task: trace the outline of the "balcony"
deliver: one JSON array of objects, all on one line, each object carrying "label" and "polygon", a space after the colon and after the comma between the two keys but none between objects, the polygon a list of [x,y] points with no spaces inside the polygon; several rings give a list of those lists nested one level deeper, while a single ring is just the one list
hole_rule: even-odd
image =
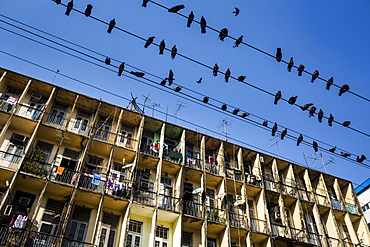
[{"label": "balcony", "polygon": [[44,162],[28,158],[25,158],[22,163],[21,169],[19,169],[23,172],[31,174],[38,176],[45,177],[45,178],[49,175],[52,168],[52,165]]},{"label": "balcony", "polygon": [[358,211],[356,205],[346,203],[346,207],[347,211],[349,211],[351,213],[358,214]]},{"label": "balcony", "polygon": [[156,204],[154,204],[156,193],[153,191],[141,189],[137,189],[133,190],[133,201],[137,203],[139,203],[150,206],[154,206]]},{"label": "balcony", "polygon": [[271,176],[273,175],[267,174],[263,174],[263,180],[265,189],[271,191],[278,192],[278,183],[274,181],[273,177]]},{"label": "balcony", "polygon": [[69,123],[68,130],[77,134],[84,135],[88,135],[90,128],[90,126],[86,123],[82,121],[84,120],[78,119],[70,119]]},{"label": "balcony", "polygon": [[181,152],[167,149],[165,149],[163,153],[163,159],[166,160],[176,163],[180,163],[182,161],[183,157],[182,153]]},{"label": "balcony", "polygon": [[64,113],[62,114],[57,114],[59,115],[51,114],[44,114],[46,115],[46,119],[45,122],[51,124],[58,126],[63,126],[65,122],[66,118],[65,119],[65,115]]},{"label": "balcony", "polygon": [[318,203],[318,204],[329,207],[331,206],[327,197],[324,195],[318,193],[314,193],[317,201]]},{"label": "balcony", "polygon": [[116,144],[119,146],[124,147],[131,150],[135,149],[137,142],[137,140],[133,138],[128,137],[119,133],[117,135],[117,139]]},{"label": "balcony", "polygon": [[251,174],[246,174],[246,182],[250,185],[256,186],[261,188],[262,184],[261,185],[262,180],[261,179],[257,179],[257,177],[255,175]]},{"label": "balcony", "polygon": [[190,201],[183,201],[183,214],[184,214],[200,218],[201,216],[202,218],[201,209],[201,204]]},{"label": "balcony", "polygon": [[202,169],[201,161],[200,159],[188,156],[186,156],[185,165],[185,166],[190,167],[196,169]]},{"label": "balcony", "polygon": [[109,176],[105,188],[105,192],[106,194],[115,196],[120,197],[125,199],[129,199],[131,195],[132,189],[132,182],[128,180],[123,180],[115,178],[116,177]]},{"label": "balcony", "polygon": [[64,238],[61,246],[64,247],[90,247],[94,246],[90,243],[83,242],[81,241],[73,240],[65,238]]},{"label": "balcony", "polygon": [[38,120],[40,114],[44,107],[44,105],[40,105],[39,107],[33,107],[28,105],[22,104],[20,104],[18,108],[20,109],[17,111],[17,115],[33,120]]},{"label": "balcony", "polygon": [[104,191],[105,183],[105,176],[100,174],[95,174],[83,172],[80,178],[79,183],[79,188],[83,188],[97,192],[103,193],[102,192]]},{"label": "balcony", "polygon": [[18,99],[13,97],[9,97],[7,100],[1,99],[0,102],[0,111],[6,112],[8,113],[12,113],[14,109],[16,102],[17,104]]},{"label": "balcony", "polygon": [[229,212],[229,222],[230,226],[238,228],[242,228],[246,229],[247,228],[247,224],[246,217],[243,215],[237,214],[233,212]]},{"label": "balcony", "polygon": [[313,244],[317,246],[321,246],[321,235],[315,233],[309,232],[308,233],[309,243]]},{"label": "balcony", "polygon": [[333,199],[329,200],[331,201],[332,208],[335,209],[340,210],[344,210],[343,207],[342,203],[340,201]]},{"label": "balcony", "polygon": [[206,172],[216,175],[220,175],[219,172],[219,170],[216,164],[213,164],[207,163],[206,162],[205,167]]},{"label": "balcony", "polygon": [[141,143],[140,150],[141,153],[153,156],[158,157],[159,153],[157,149],[156,151],[153,147],[153,145],[150,145],[145,143]]},{"label": "balcony", "polygon": [[341,243],[342,242],[338,239],[330,237],[327,237],[327,242],[329,246],[330,247],[335,247],[342,246]]},{"label": "balcony", "polygon": [[115,137],[114,133],[100,128],[94,127],[93,128],[93,137],[94,139],[99,140],[105,142],[114,143],[114,137]]},{"label": "balcony", "polygon": [[280,184],[280,188],[282,193],[285,195],[287,195],[293,197],[297,197],[298,195],[297,188],[291,186],[286,184]]},{"label": "balcony", "polygon": [[206,216],[208,221],[211,221],[216,223],[225,224],[226,222],[226,218],[225,211],[223,210],[211,207],[207,207],[206,212]]},{"label": "balcony", "polygon": [[250,221],[250,228],[252,232],[262,233],[266,234],[270,234],[269,228],[268,227],[267,222],[266,220],[262,220],[254,218],[251,218]]},{"label": "balcony", "polygon": [[299,187],[297,190],[299,199],[310,202],[311,200],[310,192],[303,189],[299,189]]},{"label": "balcony", "polygon": [[178,205],[179,199],[171,196],[160,194],[159,193],[158,206],[160,208],[166,210],[177,212],[179,212]]},{"label": "balcony", "polygon": [[21,152],[18,152],[19,154],[16,154],[3,151],[0,151],[0,166],[2,167],[6,167],[12,170],[14,170],[18,169],[20,161],[21,161],[22,157],[20,154]]},{"label": "balcony", "polygon": [[237,181],[241,181],[239,182],[243,181],[243,177],[241,171],[237,169],[230,168],[226,168],[226,177],[230,179],[236,180]]},{"label": "balcony", "polygon": [[272,236],[282,237],[285,238],[289,238],[288,233],[287,235],[286,227],[284,226],[272,223],[271,226]]},{"label": "balcony", "polygon": [[308,243],[308,239],[306,234],[304,230],[302,229],[290,228],[291,235],[293,239],[299,242],[306,243]]}]

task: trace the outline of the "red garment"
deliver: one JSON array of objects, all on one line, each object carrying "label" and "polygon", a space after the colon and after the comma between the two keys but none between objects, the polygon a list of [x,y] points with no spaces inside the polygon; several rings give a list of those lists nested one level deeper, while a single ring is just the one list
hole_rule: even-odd
[{"label": "red garment", "polygon": [[157,143],[154,144],[154,149],[157,150],[159,150],[159,144]]},{"label": "red garment", "polygon": [[214,164],[214,159],[211,155],[209,158],[209,162],[210,164]]}]

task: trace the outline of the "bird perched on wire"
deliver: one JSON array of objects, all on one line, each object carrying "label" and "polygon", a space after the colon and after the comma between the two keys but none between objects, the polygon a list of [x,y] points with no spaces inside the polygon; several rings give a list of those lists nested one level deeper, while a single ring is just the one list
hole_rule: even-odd
[{"label": "bird perched on wire", "polygon": [[301,106],[300,107],[302,110],[303,111],[307,110],[310,106],[313,106],[313,103],[309,103]]},{"label": "bird perched on wire", "polygon": [[110,33],[111,33],[116,24],[115,18],[111,20],[109,24],[107,32]]},{"label": "bird perched on wire", "polygon": [[240,82],[244,82],[244,81],[246,77],[247,76],[241,75],[236,79]]},{"label": "bird perched on wire", "polygon": [[238,115],[243,118],[244,118],[248,116],[250,116],[248,115],[250,114],[245,112]]},{"label": "bird perched on wire", "polygon": [[288,72],[291,72],[291,70],[294,65],[293,57],[291,57],[288,63],[287,68]]},{"label": "bird perched on wire", "polygon": [[171,50],[171,58],[174,59],[177,54],[177,49],[176,45],[174,45]]},{"label": "bird perched on wire", "polygon": [[213,68],[213,76],[217,76],[218,71],[219,69],[219,67],[216,62]]},{"label": "bird perched on wire", "polygon": [[268,127],[268,121],[264,120],[266,121],[263,121],[262,126]]},{"label": "bird perched on wire", "polygon": [[175,92],[180,92],[182,88],[181,86],[178,86],[173,89]]},{"label": "bird perched on wire", "polygon": [[106,57],[104,62],[105,62],[106,65],[110,65],[111,61],[109,57]]},{"label": "bird perched on wire", "polygon": [[162,55],[164,51],[165,47],[165,42],[163,38],[159,45],[159,54],[161,54]]},{"label": "bird perched on wire", "polygon": [[341,152],[341,154],[340,155],[346,158],[351,156],[351,154],[345,152]]},{"label": "bird perched on wire", "polygon": [[319,77],[319,71],[317,70],[315,70],[312,75],[311,80],[312,83],[315,82],[313,81]]},{"label": "bird perched on wire", "polygon": [[324,115],[324,113],[322,109],[320,109],[318,113],[318,120],[321,124],[322,120],[322,119]]},{"label": "bird perched on wire", "polygon": [[56,4],[60,4],[61,2],[61,0],[54,0]]},{"label": "bird perched on wire", "polygon": [[336,149],[336,146],[332,148],[327,151],[334,153]]},{"label": "bird perched on wire", "polygon": [[298,147],[303,140],[303,136],[301,133],[297,139],[296,147],[297,145]]},{"label": "bird perched on wire", "polygon": [[175,79],[174,78],[174,74],[172,70],[170,69],[168,78],[165,79],[169,82],[169,85],[170,87]]},{"label": "bird perched on wire", "polygon": [[84,13],[86,17],[89,17],[91,15],[93,6],[90,4],[88,4],[86,8]]},{"label": "bird perched on wire", "polygon": [[233,110],[232,113],[233,115],[237,115],[240,110],[241,109],[237,108]]},{"label": "bird perched on wire", "polygon": [[231,72],[229,68],[228,68],[225,73],[225,82],[228,82],[229,78],[231,74]]},{"label": "bird perched on wire", "polygon": [[344,93],[348,91],[349,91],[350,88],[349,85],[345,84],[343,84],[340,89],[339,93],[337,94],[340,96]]},{"label": "bird perched on wire", "polygon": [[146,74],[142,72],[131,71],[130,73],[136,76],[141,78],[142,77]]},{"label": "bird perched on wire", "polygon": [[299,65],[298,69],[297,67],[298,75],[298,76],[302,76],[302,74],[305,68],[305,66],[301,64],[302,65]]},{"label": "bird perched on wire", "polygon": [[284,140],[284,138],[287,133],[287,128],[285,128],[281,133],[280,138],[281,136],[281,140]]},{"label": "bird perched on wire", "polygon": [[309,108],[309,117],[313,117],[315,113],[317,108],[314,106],[313,106]]},{"label": "bird perched on wire", "polygon": [[123,71],[124,71],[125,63],[123,62],[119,65],[118,72],[118,76],[121,76]]},{"label": "bird perched on wire", "polygon": [[187,27],[189,27],[190,28],[192,23],[194,19],[194,15],[193,11],[191,11],[188,16],[187,21]]},{"label": "bird perched on wire", "polygon": [[219,39],[222,41],[224,41],[224,38],[228,36],[228,29],[226,28],[222,28],[219,33]]},{"label": "bird perched on wire", "polygon": [[69,1],[71,2],[68,2],[66,10],[65,15],[69,16],[72,9],[73,9],[74,3],[73,5],[73,0]]},{"label": "bird perched on wire", "polygon": [[240,9],[236,7],[235,6],[235,11],[231,12],[235,14],[235,16],[238,16],[240,12]]},{"label": "bird perched on wire", "polygon": [[282,53],[281,48],[277,48],[276,55],[275,57],[278,62],[280,62],[282,59]]},{"label": "bird perched on wire", "polygon": [[334,82],[334,78],[332,77],[328,79],[326,85],[326,90],[330,90],[330,88],[333,84]]},{"label": "bird perched on wire", "polygon": [[209,99],[209,97],[204,97],[202,101],[204,103],[208,103]]},{"label": "bird perched on wire", "polygon": [[281,91],[280,90],[275,94],[274,103],[276,106],[278,102],[281,98],[282,96],[282,95]]},{"label": "bird perched on wire", "polygon": [[176,13],[182,9],[186,8],[185,7],[184,5],[177,5],[175,6],[174,6],[167,10],[169,11],[167,12]]},{"label": "bird perched on wire", "polygon": [[207,27],[206,19],[202,16],[201,15],[200,25],[201,29],[201,33],[206,33],[206,25]]},{"label": "bird perched on wire", "polygon": [[331,126],[332,126],[332,122],[334,121],[334,117],[331,113],[330,116],[328,118],[328,125]]},{"label": "bird perched on wire", "polygon": [[147,7],[147,3],[151,0],[143,0],[142,5],[142,7]]},{"label": "bird perched on wire", "polygon": [[293,96],[289,98],[288,102],[289,104],[294,105],[296,101],[298,96]]},{"label": "bird perched on wire", "polygon": [[198,81],[195,82],[200,83],[202,82],[202,78],[201,76]]},{"label": "bird perched on wire", "polygon": [[349,127],[349,126],[351,122],[352,121],[345,121],[341,124],[345,127]]},{"label": "bird perched on wire", "polygon": [[155,36],[152,36],[147,39],[145,45],[144,43],[144,48],[148,48],[149,45],[152,44],[155,38]]},{"label": "bird perched on wire", "polygon": [[276,131],[278,130],[278,126],[276,122],[275,122],[273,126],[271,131],[272,131],[271,135],[274,136],[275,136]]},{"label": "bird perched on wire", "polygon": [[161,81],[160,84],[161,86],[165,86],[166,84],[166,80],[165,79]]},{"label": "bird perched on wire", "polygon": [[237,38],[233,46],[233,48],[238,47],[241,42],[242,44],[243,39],[243,35],[242,35],[238,38]]},{"label": "bird perched on wire", "polygon": [[356,161],[360,163],[362,163],[366,158],[366,156],[365,155],[361,155],[361,157],[357,156]]},{"label": "bird perched on wire", "polygon": [[227,109],[227,105],[225,104],[224,103],[221,107],[221,109],[225,111]]},{"label": "bird perched on wire", "polygon": [[318,143],[315,141],[312,142],[312,147],[313,147],[315,152],[318,152]]}]

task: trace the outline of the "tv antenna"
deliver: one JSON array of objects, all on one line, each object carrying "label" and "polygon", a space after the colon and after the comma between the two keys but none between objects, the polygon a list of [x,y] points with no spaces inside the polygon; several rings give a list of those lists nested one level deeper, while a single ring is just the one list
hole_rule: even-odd
[{"label": "tv antenna", "polygon": [[161,103],[156,103],[154,102],[150,105],[152,109],[152,117],[154,117],[154,107],[162,108],[161,105]]},{"label": "tv antenna", "polygon": [[177,115],[178,124],[179,124],[180,114],[181,108],[184,107],[185,107],[186,102],[178,101],[181,102],[176,105],[178,106],[174,114],[175,117]]},{"label": "tv antenna", "polygon": [[142,95],[142,96],[144,99],[143,108],[143,112],[145,112],[146,103],[147,101],[150,102],[151,100],[149,98],[150,94],[149,92],[148,96]]},{"label": "tv antenna", "polygon": [[222,119],[220,124],[216,127],[221,128],[223,128],[223,132],[225,139],[225,141],[228,141],[228,139],[227,126],[231,126],[231,120],[227,118],[223,118],[225,119]]},{"label": "tv antenna", "polygon": [[275,142],[271,145],[269,146],[271,147],[275,145],[276,145],[277,152],[278,154],[279,159],[280,157],[279,149],[278,142],[279,142],[281,141],[280,136],[281,135],[275,135],[274,137],[269,140],[269,142],[273,141]]},{"label": "tv antenna", "polygon": [[56,78],[57,75],[60,71],[58,68],[55,72],[55,74],[52,81],[52,83],[53,85]]}]

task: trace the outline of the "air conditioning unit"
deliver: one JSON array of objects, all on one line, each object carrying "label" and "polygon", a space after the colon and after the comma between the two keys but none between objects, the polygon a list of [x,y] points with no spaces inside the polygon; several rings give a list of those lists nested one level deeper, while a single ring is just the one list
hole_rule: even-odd
[{"label": "air conditioning unit", "polygon": [[26,204],[28,207],[28,205],[30,202],[32,200],[26,197],[22,197],[19,199],[19,203],[24,204]]},{"label": "air conditioning unit", "polygon": [[31,98],[31,100],[37,102],[41,100],[42,97],[43,96],[37,93],[32,93]]},{"label": "air conditioning unit", "polygon": [[14,133],[12,136],[11,141],[14,144],[16,144],[24,146],[26,145],[29,138],[25,136],[18,134]]}]

